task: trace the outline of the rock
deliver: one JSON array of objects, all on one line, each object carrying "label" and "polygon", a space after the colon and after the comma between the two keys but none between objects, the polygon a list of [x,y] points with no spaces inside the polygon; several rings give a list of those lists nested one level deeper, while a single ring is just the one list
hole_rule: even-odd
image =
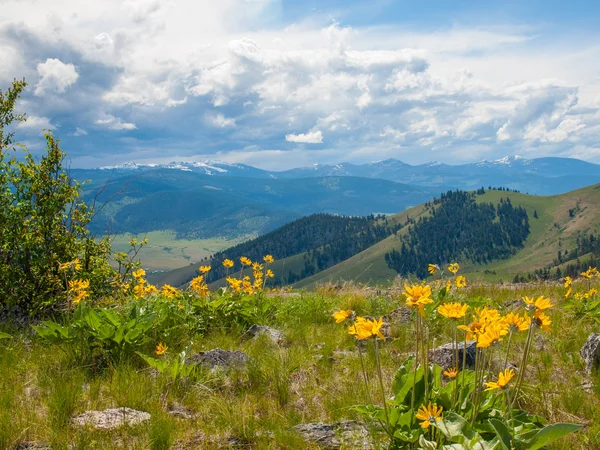
[{"label": "rock", "polygon": [[336,450],[341,448],[364,449],[373,449],[373,443],[370,438],[370,434],[366,427],[362,423],[354,421],[344,421],[332,424],[328,424],[320,422],[295,425],[294,429],[300,433],[306,440],[314,443],[322,449]]},{"label": "rock", "polygon": [[34,442],[26,441],[19,444],[14,447],[14,450],[52,450],[52,448],[48,445]]},{"label": "rock", "polygon": [[71,419],[75,425],[82,426],[91,426],[96,429],[108,430],[117,428],[126,425],[131,426],[141,423],[150,419],[150,413],[139,411],[125,407],[111,408],[100,411],[88,411]]},{"label": "rock", "polygon": [[591,333],[588,338],[586,342],[580,351],[580,354],[585,363],[587,373],[591,374],[592,370],[596,368],[600,365],[600,334],[596,333]]},{"label": "rock", "polygon": [[248,329],[247,333],[252,336],[256,339],[262,336],[266,336],[269,340],[276,344],[280,344],[285,341],[285,337],[283,333],[278,330],[271,327],[258,325],[253,325]]},{"label": "rock", "polygon": [[[429,358],[430,362],[434,362],[440,366],[444,370],[445,370],[453,366],[453,344],[449,343],[430,350],[429,351]],[[475,363],[476,347],[476,341],[468,341],[466,345],[466,363],[467,367],[474,367]],[[464,342],[458,342],[458,356],[459,368],[462,367],[464,348]]]},{"label": "rock", "polygon": [[245,368],[250,359],[248,355],[240,351],[229,351],[218,348],[212,350],[192,355],[189,359],[192,363],[197,364],[209,369],[223,368],[224,369],[232,369],[236,368],[241,369]]},{"label": "rock", "polygon": [[174,405],[168,410],[168,414],[169,414],[177,418],[183,419],[190,420],[195,418],[195,415],[193,411],[180,405]]},{"label": "rock", "polygon": [[400,307],[393,311],[387,315],[383,316],[384,321],[391,323],[393,322],[398,323],[408,323],[412,318],[412,311],[408,308],[404,307]]},{"label": "rock", "polygon": [[511,299],[513,300],[509,300],[505,301],[502,305],[503,310],[516,310],[525,306],[525,305],[522,299]]}]

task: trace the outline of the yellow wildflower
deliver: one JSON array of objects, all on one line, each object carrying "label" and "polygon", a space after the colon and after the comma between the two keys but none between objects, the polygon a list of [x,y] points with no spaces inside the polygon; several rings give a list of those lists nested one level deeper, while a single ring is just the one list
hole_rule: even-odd
[{"label": "yellow wildflower", "polygon": [[510,331],[513,332],[524,331],[528,330],[531,320],[528,316],[524,317],[514,313],[510,313],[504,317],[504,323],[508,326]]},{"label": "yellow wildflower", "polygon": [[467,283],[466,278],[463,276],[457,276],[455,280],[455,283],[456,287],[460,289],[466,287]]},{"label": "yellow wildflower", "polygon": [[498,376],[498,382],[486,382],[487,389],[484,391],[490,391],[498,389],[504,389],[508,384],[515,374],[513,369],[507,369],[503,371],[505,372],[500,372]]},{"label": "yellow wildflower", "polygon": [[427,429],[431,425],[435,424],[437,422],[443,420],[440,416],[442,412],[443,408],[441,407],[437,408],[437,404],[433,404],[429,403],[426,407],[424,403],[421,407],[420,407],[416,416],[417,419],[423,421],[419,424],[423,429]]},{"label": "yellow wildflower", "polygon": [[272,270],[271,269],[267,269],[266,274],[267,277],[270,278],[274,278],[274,274]]},{"label": "yellow wildflower", "polygon": [[138,269],[132,273],[132,276],[137,279],[139,279],[145,277],[146,273],[144,269],[140,268]]},{"label": "yellow wildflower", "polygon": [[496,324],[485,328],[484,333],[479,336],[477,342],[477,348],[487,348],[494,344],[502,341],[502,337],[504,333],[500,325]]},{"label": "yellow wildflower", "polygon": [[162,286],[161,293],[164,296],[169,299],[173,299],[174,298],[179,294],[179,290],[176,288],[167,284],[166,284]]},{"label": "yellow wildflower", "polygon": [[534,323],[539,327],[545,331],[551,331],[550,326],[552,322],[548,315],[547,315],[543,312],[540,310],[536,310],[534,314]]},{"label": "yellow wildflower", "polygon": [[572,293],[572,289],[570,286],[569,288],[565,294],[565,299],[568,299]]},{"label": "yellow wildflower", "polygon": [[204,266],[200,266],[199,271],[203,274],[205,274],[211,270],[211,266],[210,265],[206,265]]},{"label": "yellow wildflower", "polygon": [[436,264],[429,264],[428,267],[428,272],[433,275],[434,274],[439,270],[439,266]]},{"label": "yellow wildflower", "polygon": [[263,257],[263,261],[267,264],[272,264],[274,261],[274,259],[272,255],[268,254]]},{"label": "yellow wildflower", "polygon": [[458,370],[455,368],[451,368],[444,371],[443,374],[452,379],[457,377],[458,373]]},{"label": "yellow wildflower", "polygon": [[356,338],[356,339],[361,340],[367,339],[371,337],[378,337],[384,340],[386,339],[380,330],[383,325],[383,321],[381,317],[379,320],[368,320],[362,317],[358,317],[353,325],[348,327],[348,333]]},{"label": "yellow wildflower", "polygon": [[234,265],[234,261],[233,261],[229,259],[225,259],[222,263],[222,265],[226,268],[232,268]]},{"label": "yellow wildflower", "polygon": [[448,265],[448,269],[451,273],[456,274],[460,269],[460,267],[458,263],[452,263]]},{"label": "yellow wildflower", "polygon": [[163,355],[167,350],[168,348],[169,347],[161,343],[160,343],[156,346],[155,351],[155,353],[160,356],[161,355]]},{"label": "yellow wildflower", "polygon": [[244,256],[240,257],[240,259],[241,265],[248,266],[252,265],[252,261],[248,258]]},{"label": "yellow wildflower", "polygon": [[572,278],[570,276],[566,276],[565,278],[564,285],[565,288],[570,287],[572,283]]},{"label": "yellow wildflower", "polygon": [[418,309],[421,315],[424,317],[424,305],[433,303],[433,301],[430,297],[432,294],[431,287],[427,285],[428,286],[414,285],[410,286],[405,284],[405,290],[404,294],[406,297],[406,302],[407,306]]},{"label": "yellow wildflower", "polygon": [[550,304],[550,299],[540,296],[536,299],[528,297],[524,297],[523,300],[529,308],[533,307],[537,310],[544,310],[552,308],[554,305]]},{"label": "yellow wildflower", "polygon": [[230,287],[234,292],[238,293],[241,291],[242,285],[242,280],[240,280],[236,278],[230,277],[226,277],[226,281]]},{"label": "yellow wildflower", "polygon": [[455,320],[464,317],[469,307],[468,305],[456,302],[454,303],[449,303],[438,306],[438,313],[443,316],[447,318]]},{"label": "yellow wildflower", "polygon": [[78,258],[76,258],[72,261],[63,263],[59,263],[59,271],[65,271],[69,269],[72,269],[76,271],[81,270],[81,265]]},{"label": "yellow wildflower", "polygon": [[336,323],[341,323],[347,319],[349,317],[350,317],[353,311],[351,310],[340,310],[332,315],[332,316],[336,321]]}]

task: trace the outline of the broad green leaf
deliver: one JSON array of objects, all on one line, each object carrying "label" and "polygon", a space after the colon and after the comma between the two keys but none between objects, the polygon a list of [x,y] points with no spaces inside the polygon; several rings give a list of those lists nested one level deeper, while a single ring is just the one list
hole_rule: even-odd
[{"label": "broad green leaf", "polygon": [[525,450],[535,450],[540,449],[561,438],[568,434],[577,430],[583,427],[583,425],[563,423],[558,423],[556,424],[549,425],[541,429],[528,443],[523,443],[522,448]]},{"label": "broad green leaf", "polygon": [[512,436],[509,430],[504,423],[497,419],[489,419],[489,422],[494,429],[502,445],[503,450],[511,450],[513,446],[511,443],[513,440]]},{"label": "broad green leaf", "polygon": [[10,334],[2,332],[0,332],[0,339],[10,339],[13,337]]}]

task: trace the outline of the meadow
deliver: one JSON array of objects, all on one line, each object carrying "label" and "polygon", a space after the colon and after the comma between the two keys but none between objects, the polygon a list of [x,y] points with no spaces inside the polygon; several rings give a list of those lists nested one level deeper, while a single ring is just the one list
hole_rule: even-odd
[{"label": "meadow", "polygon": [[[104,449],[283,448],[326,448],[589,449],[600,448],[600,378],[595,371],[588,375],[579,353],[589,334],[599,328],[598,272],[560,283],[519,285],[473,284],[456,273],[437,267],[428,284],[403,280],[385,291],[349,283],[343,286],[323,285],[314,291],[270,290],[269,256],[259,263],[225,261],[225,266],[232,265],[227,288],[211,293],[203,280],[210,266],[199,267],[199,275],[184,291],[168,286],[157,289],[146,281],[143,269],[131,270],[126,286],[116,286],[113,297],[92,298],[78,275],[77,261],[61,264],[61,270],[71,282],[67,308],[54,319],[18,327],[3,324],[0,354],[0,448]],[[112,429],[98,429],[90,423],[77,423],[76,417],[86,412],[125,407],[150,414],[149,420]],[[455,326],[464,323],[475,341],[489,345],[478,348],[476,367],[468,367],[455,349],[467,335]],[[247,354],[243,364],[209,366],[199,355],[216,348]],[[314,441],[302,434],[300,424],[331,424],[333,441]],[[427,350],[451,342],[451,367],[438,367]],[[251,333],[253,325],[269,326],[282,334]],[[519,319],[514,330],[504,323],[516,314]],[[565,423],[544,429],[545,424]]]}]

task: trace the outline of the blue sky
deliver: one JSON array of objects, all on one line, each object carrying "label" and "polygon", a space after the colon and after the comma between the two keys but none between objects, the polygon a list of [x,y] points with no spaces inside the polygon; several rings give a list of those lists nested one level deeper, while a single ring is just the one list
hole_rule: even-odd
[{"label": "blue sky", "polygon": [[6,87],[13,78],[25,77],[30,85],[18,108],[30,118],[16,130],[20,139],[34,152],[42,152],[41,129],[50,128],[60,139],[74,167],[93,167],[127,162],[160,162],[215,159],[244,163],[275,170],[317,163],[353,162],[361,163],[393,157],[413,164],[436,160],[453,164],[518,154],[525,157],[568,156],[600,163],[600,5],[591,1],[402,1],[176,0],[54,0],[0,0],[0,86]]}]

